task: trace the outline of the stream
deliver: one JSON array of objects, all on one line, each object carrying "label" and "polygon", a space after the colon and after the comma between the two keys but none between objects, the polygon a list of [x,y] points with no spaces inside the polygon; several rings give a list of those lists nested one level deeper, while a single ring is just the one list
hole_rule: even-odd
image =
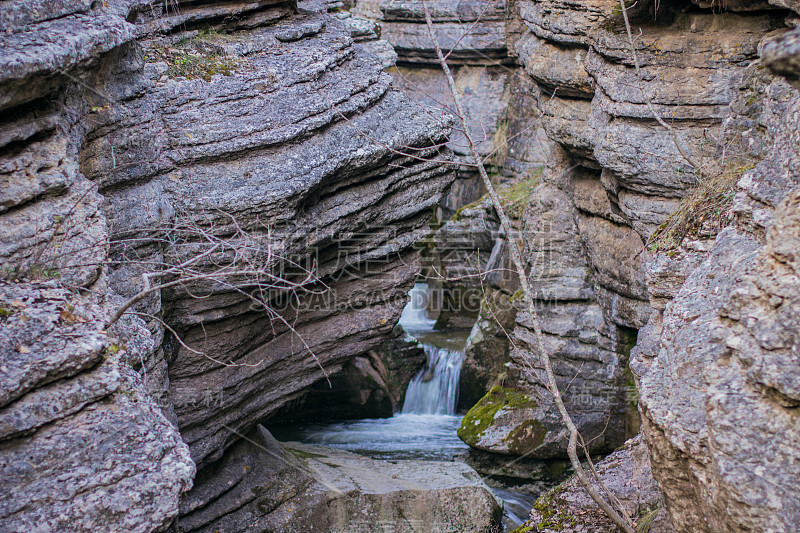
[{"label": "stream", "polygon": [[[411,298],[400,318],[400,326],[423,345],[427,358],[426,364],[412,380],[408,386],[402,411],[389,418],[355,420],[321,424],[306,424],[277,430],[275,436],[280,440],[291,440],[343,449],[378,459],[389,460],[413,459],[451,461],[455,455],[466,451],[470,448],[460,440],[456,433],[463,415],[455,413],[458,397],[458,383],[469,330],[437,331],[433,329],[435,321],[428,318],[426,309],[427,295],[427,283],[417,283],[409,294]],[[501,489],[492,489],[504,503],[504,524],[508,531],[526,520],[535,498],[524,493]]]}]

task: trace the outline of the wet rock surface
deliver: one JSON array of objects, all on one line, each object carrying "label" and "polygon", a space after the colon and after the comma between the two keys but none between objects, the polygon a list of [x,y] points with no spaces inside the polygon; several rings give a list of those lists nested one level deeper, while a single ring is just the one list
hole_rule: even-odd
[{"label": "wet rock surface", "polygon": [[[501,509],[499,503],[474,470],[460,463],[417,461],[378,461],[337,449],[296,443],[279,443],[259,425],[246,439],[239,442],[221,463],[212,467],[213,475],[207,480],[198,478],[198,487],[182,505],[181,527],[186,531],[276,531],[297,532],[315,530],[338,532],[367,532],[378,531],[487,532],[496,531]],[[238,509],[234,519],[226,515],[211,520],[203,504],[218,499],[230,509]]]}]

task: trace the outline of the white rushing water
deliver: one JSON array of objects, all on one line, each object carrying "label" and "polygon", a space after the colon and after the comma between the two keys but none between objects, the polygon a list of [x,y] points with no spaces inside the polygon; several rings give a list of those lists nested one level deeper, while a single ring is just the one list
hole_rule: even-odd
[{"label": "white rushing water", "polygon": [[[407,389],[402,411],[389,418],[381,419],[368,419],[276,429],[275,434],[280,440],[297,440],[307,443],[339,448],[376,458],[389,460],[418,459],[450,461],[456,454],[470,449],[457,436],[456,432],[463,416],[455,414],[458,397],[459,378],[468,331],[435,332],[433,328],[435,323],[427,314],[428,288],[426,283],[417,283],[409,293],[410,301],[403,311],[400,320],[402,328],[421,342],[427,357],[426,364],[411,381]],[[509,490],[495,490],[506,504],[504,521],[510,529],[523,522],[532,503],[531,497]]]},{"label": "white rushing water", "polygon": [[288,434],[285,427],[275,435],[281,440],[298,440],[302,442],[343,449],[378,459],[394,460],[407,459],[417,459],[449,461],[456,454],[469,448],[455,435],[462,417],[451,415],[397,414],[389,418],[379,419],[366,419],[324,424],[307,425],[296,428]]},{"label": "white rushing water", "polygon": [[409,293],[410,300],[403,309],[399,323],[404,330],[410,334],[432,332],[436,321],[428,317],[428,306],[429,296],[427,283],[416,283]]},{"label": "white rushing water", "polygon": [[402,312],[400,323],[404,330],[421,341],[427,357],[426,365],[412,380],[408,387],[402,411],[389,418],[356,420],[279,429],[276,435],[283,440],[299,440],[303,442],[339,448],[381,459],[410,459],[451,460],[454,455],[469,449],[456,435],[462,416],[455,414],[461,365],[468,332],[434,332],[435,320],[429,318],[427,312],[428,292],[426,283],[417,283],[409,294],[410,300]]},{"label": "white rushing water", "polygon": [[[427,359],[425,365],[411,381],[408,386],[401,414],[420,414],[451,415],[455,414],[458,392],[461,367],[464,355],[464,340],[455,349],[446,342],[435,342],[443,340],[440,336],[431,335],[435,322],[428,317],[428,286],[424,283],[417,283],[409,293],[410,300],[403,310],[399,323],[404,330],[416,336],[422,343]],[[429,344],[425,340],[434,341]]]},{"label": "white rushing water", "polygon": [[451,415],[455,413],[458,394],[460,372],[464,354],[462,350],[444,348],[423,344],[427,359],[426,365],[412,380],[407,388],[402,413]]}]

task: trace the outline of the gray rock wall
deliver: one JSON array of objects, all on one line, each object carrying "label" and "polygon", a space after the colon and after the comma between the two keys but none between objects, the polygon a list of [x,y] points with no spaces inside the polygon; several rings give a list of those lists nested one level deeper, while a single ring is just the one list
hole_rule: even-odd
[{"label": "gray rock wall", "polygon": [[[505,32],[509,66],[516,62],[534,84],[528,87],[548,138],[558,144],[519,224],[545,337],[569,408],[584,433],[598,450],[609,450],[638,426],[629,409],[637,400],[652,463],[672,524],[680,531],[792,531],[799,517],[791,497],[800,484],[792,463],[798,437],[792,388],[797,312],[791,305],[798,274],[792,268],[797,180],[796,90],[785,83],[798,81],[797,4],[785,2],[637,2],[630,11],[642,81],[638,78],[617,1],[578,3],[553,0],[529,0],[506,5]],[[541,382],[528,317],[519,312],[509,350],[499,327],[486,323],[498,297],[496,286],[489,290],[468,350],[484,360],[464,364],[482,373],[486,389],[498,384],[467,416],[462,432],[469,444],[487,450],[548,456],[563,454],[564,432]],[[433,241],[438,244],[457,243],[455,258],[469,257],[469,250],[480,250],[483,261],[452,260],[451,273],[487,270],[494,240],[491,210],[478,203],[444,225]],[[435,14],[462,13],[465,18],[479,7],[440,8],[436,2]],[[483,224],[471,243],[457,239],[478,224]],[[423,49],[406,57],[415,64],[428,59]],[[653,109],[672,126],[674,134],[654,120]],[[454,63],[461,64],[469,54],[466,43]],[[675,139],[697,165],[696,169],[678,150]],[[491,34],[491,12],[481,35]],[[488,44],[475,40],[476,56]],[[524,433],[531,447],[517,441]]]},{"label": "gray rock wall", "polygon": [[789,414],[796,404],[792,390],[798,315],[792,303],[798,278],[792,259],[797,239],[797,187],[800,183],[795,167],[797,135],[797,93],[779,80],[768,87],[762,118],[774,144],[764,159],[738,181],[733,207],[735,222],[721,232],[699,265],[689,272],[679,289],[675,289],[664,265],[648,279],[653,292],[674,296],[661,313],[655,314],[641,336],[635,356],[645,434],[654,456],[654,473],[659,481],[676,528],[686,531],[792,531],[798,515],[793,494],[800,481],[792,450],[800,438],[795,420]]},{"label": "gray rock wall", "polygon": [[[541,129],[532,95],[530,79],[513,66],[508,45],[509,27],[509,9],[504,1],[483,3],[443,1],[428,3],[437,39],[448,57],[467,117],[469,128],[480,154],[486,158],[497,182],[524,178],[544,163],[550,144]],[[356,6],[356,11],[377,19],[383,38],[392,44],[397,53],[397,66],[389,71],[395,80],[396,86],[415,101],[452,114],[454,107],[446,79],[437,61],[434,48],[426,27],[422,2],[387,0],[378,3],[380,14],[363,7]],[[468,162],[468,147],[460,124],[456,124],[447,144],[464,164],[460,169],[456,183],[442,205],[438,216],[439,222],[445,222],[461,207],[478,199],[484,192],[476,171]]]},{"label": "gray rock wall", "polygon": [[[178,498],[191,487],[196,463],[202,472],[252,428],[317,381],[366,355],[389,337],[421,266],[415,244],[426,235],[431,209],[441,201],[455,177],[447,165],[450,120],[416,105],[390,86],[391,77],[381,71],[392,54],[377,57],[367,50],[382,51],[373,25],[341,14],[329,16],[324,5],[261,0],[253,2],[93,2],[33,4],[24,1],[4,2],[2,9],[0,97],[0,257],[3,265],[2,354],[4,436],[0,438],[0,467],[9,489],[0,510],[1,529],[14,531],[97,530],[157,531],[169,527],[178,513]],[[190,281],[153,293],[132,308],[141,318],[126,318],[106,334],[109,314],[143,287],[142,274],[180,263],[191,265]],[[199,274],[253,270],[277,282],[270,293],[253,304],[254,278],[244,274],[208,280]],[[41,307],[46,328],[25,318]],[[44,289],[32,281],[53,278]],[[84,312],[83,297],[97,307]],[[227,513],[213,504],[205,513]],[[51,289],[63,302],[48,302]],[[214,486],[223,492],[228,476]],[[225,243],[208,253],[210,242]]]},{"label": "gray rock wall", "polygon": [[104,325],[110,316],[101,301],[84,298],[55,281],[24,283],[0,283],[0,473],[5,491],[0,498],[0,529],[11,532],[88,531],[120,529],[131,532],[164,531],[178,514],[179,497],[192,486],[195,468],[187,446],[143,386],[142,377],[131,368],[152,349],[151,336],[140,319],[133,317],[105,332]]}]

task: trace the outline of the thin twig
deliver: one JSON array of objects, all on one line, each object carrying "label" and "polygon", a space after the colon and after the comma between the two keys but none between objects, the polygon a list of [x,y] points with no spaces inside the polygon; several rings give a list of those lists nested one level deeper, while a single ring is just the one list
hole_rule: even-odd
[{"label": "thin twig", "polygon": [[544,345],[542,329],[538,320],[531,289],[526,274],[517,241],[512,238],[513,234],[510,221],[504,210],[500,200],[475,148],[466,122],[466,118],[454,79],[434,33],[433,24],[426,1],[422,0],[428,32],[435,48],[441,66],[454,99],[458,117],[462,124],[472,157],[483,181],[502,226],[509,238],[509,248],[512,260],[518,273],[520,283],[534,330],[538,352],[545,369],[549,390],[569,433],[567,452],[576,475],[591,497],[618,527],[626,533],[636,533],[630,521],[619,514],[596,490],[587,476],[577,454],[578,430],[566,408],[560,393],[550,359]]},{"label": "thin twig", "polygon": [[642,76],[636,47],[630,24],[625,0],[620,0],[621,11],[623,16],[637,77],[637,82],[644,101],[648,109],[660,125],[668,130],[678,151],[685,161],[691,165],[695,171],[699,171],[700,167],[689,154],[679,139],[675,130],[671,125],[664,121],[655,108],[650,99],[645,92],[642,81]]}]

